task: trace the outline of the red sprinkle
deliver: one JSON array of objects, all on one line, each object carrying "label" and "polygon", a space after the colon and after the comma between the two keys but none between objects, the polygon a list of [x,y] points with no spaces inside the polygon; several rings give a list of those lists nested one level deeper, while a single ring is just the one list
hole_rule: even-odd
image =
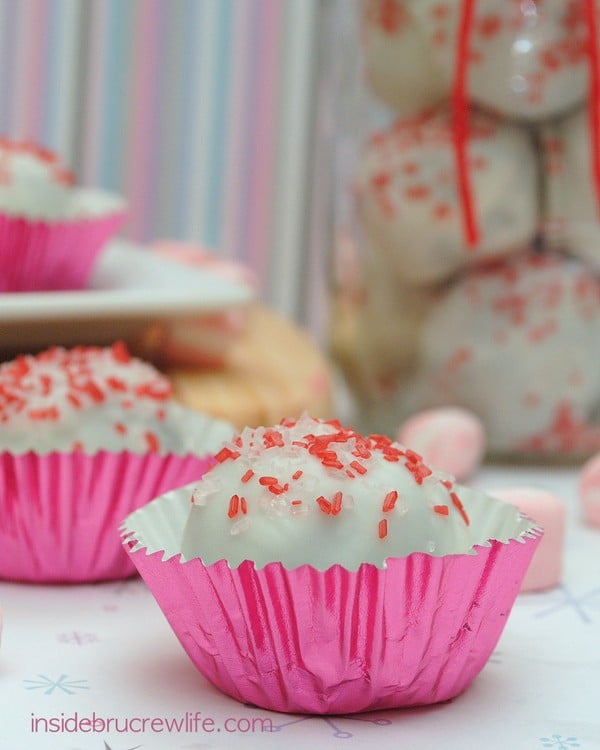
[{"label": "red sprinkle", "polygon": [[55,421],[59,419],[59,412],[57,407],[53,406],[45,409],[32,409],[28,412],[28,416],[31,420],[40,421],[48,420]]},{"label": "red sprinkle", "polygon": [[468,516],[458,496],[454,492],[450,492],[450,496],[454,505],[457,509],[466,525],[470,525],[470,521]]},{"label": "red sprinkle", "polygon": [[361,464],[357,461],[355,460],[351,462],[350,461],[350,466],[359,474],[363,475],[367,473],[367,469]]},{"label": "red sprinkle", "polygon": [[380,539],[382,539],[386,537],[388,533],[387,519],[384,519],[379,522],[378,529],[378,535]]},{"label": "red sprinkle", "polygon": [[112,344],[111,350],[113,357],[116,361],[125,364],[129,363],[131,361],[131,357],[128,351],[126,346],[123,341],[119,341]]},{"label": "red sprinkle", "polygon": [[148,430],[144,435],[148,450],[154,452],[158,452],[160,447],[158,439],[156,435]]},{"label": "red sprinkle", "polygon": [[255,473],[252,469],[248,469],[242,477],[241,480],[244,483],[246,483],[253,477]]},{"label": "red sprinkle", "polygon": [[317,504],[318,504],[322,512],[326,514],[332,514],[332,504],[328,501],[327,501],[325,497],[321,496],[316,499]]},{"label": "red sprinkle", "polygon": [[154,400],[163,401],[167,399],[169,395],[161,384],[145,383],[146,384],[139,385],[135,387],[134,392],[138,397],[147,397]]},{"label": "red sprinkle", "polygon": [[119,422],[118,422],[114,424],[115,428],[115,429],[119,434],[124,435],[127,433],[127,429],[125,425]]},{"label": "red sprinkle", "polygon": [[230,497],[228,512],[228,518],[234,518],[238,514],[240,501],[239,495],[235,494]]},{"label": "red sprinkle", "polygon": [[268,476],[261,476],[258,481],[263,486],[278,485],[278,481],[276,477]]},{"label": "red sprinkle", "polygon": [[297,506],[302,504],[302,501],[300,500],[295,500],[291,502],[292,507],[293,506]]},{"label": "red sprinkle", "polygon": [[121,379],[114,376],[110,376],[106,378],[107,385],[113,390],[119,392],[127,392],[127,386],[125,382]]},{"label": "red sprinkle", "polygon": [[52,382],[51,378],[47,375],[40,375],[40,381],[42,388],[42,396],[48,396],[51,390]]},{"label": "red sprinkle", "polygon": [[280,447],[284,447],[283,437],[279,431],[275,430],[266,430],[263,437],[265,448]]},{"label": "red sprinkle", "polygon": [[388,512],[394,509],[398,498],[398,491],[393,490],[388,492],[384,500],[382,508],[383,512]]},{"label": "red sprinkle", "polygon": [[232,450],[225,445],[214,457],[219,463],[223,463],[225,461],[229,459],[236,460],[240,455],[240,453]]},{"label": "red sprinkle", "polygon": [[405,463],[406,468],[411,472],[417,484],[421,485],[424,479],[432,474],[432,470],[428,467],[421,463],[414,461],[409,461]]},{"label": "red sprinkle", "polygon": [[331,511],[332,515],[338,515],[342,508],[342,500],[343,496],[341,491],[337,491],[334,495],[332,499],[331,507]]},{"label": "red sprinkle", "polygon": [[302,470],[298,470],[292,475],[292,479],[295,480],[297,480],[302,476],[303,472]]},{"label": "red sprinkle", "polygon": [[105,399],[105,395],[101,389],[99,388],[97,384],[90,380],[85,385],[81,386],[80,390],[86,393],[97,403],[102,403]]},{"label": "red sprinkle", "polygon": [[287,485],[282,486],[277,481],[276,483],[268,485],[268,490],[272,493],[276,495],[280,495],[286,491],[287,487]]},{"label": "red sprinkle", "polygon": [[240,504],[241,510],[243,514],[247,514],[248,509],[247,505],[247,501],[245,497],[241,496],[240,499]]},{"label": "red sprinkle", "polygon": [[72,393],[68,393],[67,396],[67,400],[76,408],[81,408],[82,404],[81,400],[74,394]]},{"label": "red sprinkle", "polygon": [[449,514],[449,510],[448,506],[444,505],[434,505],[433,508],[434,512],[441,515],[448,516]]}]

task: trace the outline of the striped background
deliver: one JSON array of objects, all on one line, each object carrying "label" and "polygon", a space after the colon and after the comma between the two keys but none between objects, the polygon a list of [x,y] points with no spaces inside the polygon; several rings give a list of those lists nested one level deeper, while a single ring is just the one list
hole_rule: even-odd
[{"label": "striped background", "polygon": [[33,139],[57,151],[73,166],[81,183],[117,190],[129,197],[131,212],[125,235],[143,241],[165,236],[199,241],[252,265],[262,282],[264,295],[275,308],[316,326],[321,313],[321,286],[312,299],[307,290],[317,288],[322,259],[306,249],[307,173],[309,169],[318,0],[0,0],[0,133],[10,137]]}]

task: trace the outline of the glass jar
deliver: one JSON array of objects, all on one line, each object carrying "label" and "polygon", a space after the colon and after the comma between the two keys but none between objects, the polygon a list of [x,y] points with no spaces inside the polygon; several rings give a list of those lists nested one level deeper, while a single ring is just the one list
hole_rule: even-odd
[{"label": "glass jar", "polygon": [[599,9],[595,0],[331,0],[324,5],[327,96],[320,97],[334,133],[334,227],[331,288],[330,345],[352,393],[360,429],[396,435],[402,420],[422,409],[453,404],[474,411],[485,424],[490,451],[495,455],[552,458],[582,456],[600,449],[600,70],[598,64]]}]

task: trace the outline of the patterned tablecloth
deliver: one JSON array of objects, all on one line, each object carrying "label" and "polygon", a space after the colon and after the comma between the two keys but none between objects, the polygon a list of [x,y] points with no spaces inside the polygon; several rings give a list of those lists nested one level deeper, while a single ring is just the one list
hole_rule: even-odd
[{"label": "patterned tablecloth", "polygon": [[0,583],[0,607],[5,621],[0,654],[0,750],[173,750],[221,748],[366,748],[425,750],[571,750],[600,750],[600,532],[581,525],[576,500],[576,471],[563,469],[489,468],[480,471],[475,483],[484,488],[531,484],[560,493],[569,503],[566,561],[563,586],[547,593],[520,595],[500,643],[485,669],[465,693],[449,703],[421,709],[390,711],[351,717],[311,717],[277,714],[242,705],[216,691],[192,666],[144,584],[140,580],[76,587],[44,587]]}]

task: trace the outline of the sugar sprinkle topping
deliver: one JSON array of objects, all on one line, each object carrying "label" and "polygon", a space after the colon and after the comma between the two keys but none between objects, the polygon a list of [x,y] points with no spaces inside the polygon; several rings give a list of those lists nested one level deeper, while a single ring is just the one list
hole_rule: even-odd
[{"label": "sugar sprinkle topping", "polygon": [[[165,419],[164,404],[172,395],[172,385],[151,366],[131,357],[124,343],[118,342],[107,348],[79,346],[69,350],[54,347],[36,355],[24,355],[0,365],[0,424],[8,434],[9,429],[18,433],[34,433],[40,428],[78,423],[80,413],[91,410],[110,409],[111,419],[111,430],[115,435],[126,436],[129,432],[126,418],[128,411],[136,405],[144,404],[147,411],[160,421]],[[142,434],[146,449],[157,452],[161,447],[159,438],[150,428]]]},{"label": "sugar sprinkle topping", "polygon": [[[431,514],[444,523],[443,518],[457,513],[467,527],[470,520],[454,489],[453,479],[440,473],[434,473],[419,454],[382,435],[362,436],[351,428],[345,428],[336,420],[317,420],[304,415],[298,420],[285,419],[275,428],[247,428],[232,441],[225,444],[215,456],[217,463],[214,470],[225,463],[239,464],[239,487],[259,489],[258,508],[269,515],[280,517],[286,514],[300,518],[316,511],[324,520],[343,516],[354,509],[354,499],[349,489],[355,483],[362,485],[369,482],[370,471],[382,462],[397,463],[405,469],[416,485],[421,486],[430,484],[446,495],[448,504],[443,504],[437,500],[431,504]],[[374,488],[375,493],[380,492],[381,512],[387,516],[379,520],[375,533],[380,540],[386,539],[390,530],[387,518],[393,514],[404,515],[408,508],[398,490],[389,488],[385,491]],[[330,494],[325,494],[306,469],[316,460],[332,480],[339,480],[339,486]],[[245,497],[233,493],[226,508],[227,515],[233,522],[242,515],[251,518],[252,506]],[[210,470],[191,499],[197,505],[206,504],[206,496],[199,502],[203,494],[213,494]],[[264,459],[270,457],[270,473],[264,473]],[[236,526],[235,535],[250,525]],[[305,470],[297,468],[298,461],[304,462]]]}]

